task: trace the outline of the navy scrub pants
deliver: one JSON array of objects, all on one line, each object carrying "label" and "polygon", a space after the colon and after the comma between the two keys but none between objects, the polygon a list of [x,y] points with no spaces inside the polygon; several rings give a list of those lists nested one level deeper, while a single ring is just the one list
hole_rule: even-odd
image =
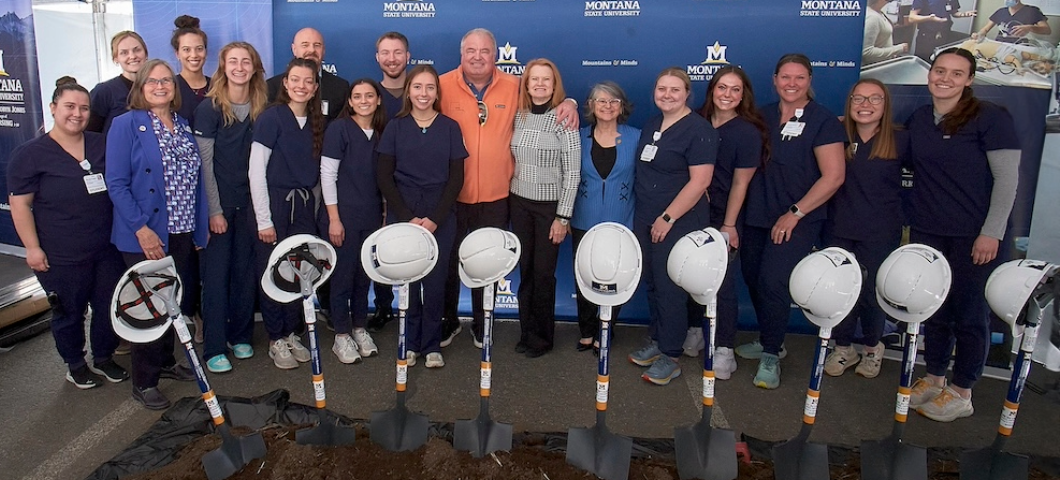
[{"label": "navy scrub pants", "polygon": [[[371,283],[360,262],[360,254],[363,243],[374,230],[358,230],[351,228],[357,224],[350,219],[342,219],[345,230],[345,238],[341,246],[335,247],[337,258],[332,275],[329,280],[331,287],[330,310],[333,326],[337,334],[351,334],[354,328],[365,328],[367,324],[368,306],[368,292]],[[329,223],[325,217],[322,233],[327,231]],[[377,284],[377,286],[391,289],[390,285]]]},{"label": "navy scrub pants", "polygon": [[[408,350],[416,352],[421,356],[434,352],[441,352],[440,346],[442,327],[442,320],[448,273],[443,262],[439,261],[433,270],[423,279],[410,285],[410,296],[407,314],[406,342]],[[456,235],[456,220],[454,215],[450,214],[449,218],[437,228],[434,234],[439,247],[438,259],[448,259],[454,245],[454,239]]]},{"label": "navy scrub pants", "polygon": [[223,214],[228,226],[227,232],[220,234],[212,233],[207,246],[199,255],[203,279],[202,306],[202,316],[204,324],[204,357],[209,359],[226,353],[228,344],[250,344],[253,335],[254,305],[259,276],[254,277],[254,245],[259,243],[253,209],[249,205],[245,207],[223,208]]},{"label": "navy scrub pants", "polygon": [[876,276],[884,260],[900,245],[900,230],[892,239],[860,241],[834,236],[828,236],[827,241],[828,245],[842,248],[852,253],[866,273],[857,305],[845,319],[833,329],[832,335],[838,346],[850,346],[855,335],[857,324],[861,324],[863,344],[868,347],[874,347],[880,342],[886,322],[886,316],[876,300]]},{"label": "navy scrub pants", "polygon": [[551,226],[556,217],[557,201],[532,201],[513,194],[509,196],[509,208],[511,219],[512,231],[520,241],[521,251],[519,260],[520,280],[517,295],[519,304],[520,336],[519,344],[538,351],[548,351],[554,348],[556,284],[555,274],[559,249],[549,238]]},{"label": "navy scrub pants", "polygon": [[[458,312],[461,281],[458,274],[459,254],[459,246],[468,233],[483,227],[509,228],[509,206],[507,197],[496,201],[470,204],[455,202],[455,236],[449,260],[444,300],[444,315],[447,322],[458,322]],[[481,339],[484,319],[483,302],[483,288],[471,289],[473,325],[472,330],[476,339]],[[451,329],[455,329],[456,325],[451,325]]]},{"label": "navy scrub pants", "polygon": [[[157,386],[161,370],[176,365],[176,360],[174,356],[175,336],[172,328],[167,328],[160,338],[152,342],[144,344],[131,343],[131,376],[134,386],[141,389],[152,388]],[[191,270],[198,268],[193,237],[193,233],[170,234],[167,249],[167,254],[172,257],[183,287],[185,275]],[[130,267],[147,259],[142,251],[137,253],[122,252],[126,266]],[[188,289],[183,289],[181,304],[189,294]]]},{"label": "navy scrub pants", "polygon": [[778,355],[783,344],[791,312],[791,298],[789,288],[789,277],[796,264],[811,252],[812,248],[819,241],[823,221],[800,223],[792,231],[790,240],[779,245],[774,244],[770,237],[771,228],[746,226],[741,243],[741,258],[743,274],[748,287],[760,329],[760,341],[765,353]]},{"label": "navy scrub pants", "polygon": [[[972,248],[976,236],[952,237],[936,235],[913,229],[909,241],[931,246],[942,252],[951,266],[953,282],[948,296],[941,308],[924,323],[925,341],[925,361],[928,373],[937,376],[945,376],[952,357],[953,361],[953,372],[952,383],[958,387],[972,389],[982,374],[988,352],[990,335],[989,320],[989,311],[985,298],[985,284],[991,272],[1002,262],[1001,255],[985,265],[973,265],[971,256]],[[953,355],[954,345],[957,353]]]},{"label": "navy scrub pants", "polygon": [[[315,201],[313,192],[308,189],[292,190],[269,188],[270,208],[274,228],[276,232],[277,243],[288,237],[298,234],[317,234],[314,210]],[[294,332],[303,321],[301,304],[297,301],[286,304],[279,303],[268,297],[259,287],[259,302],[264,325],[271,341],[287,337]],[[255,278],[259,280],[268,267],[268,259],[275,246],[262,242],[258,238],[255,242],[255,253],[257,265]]]},{"label": "navy scrub pants", "polygon": [[648,297],[650,316],[649,336],[657,343],[662,353],[676,359],[681,355],[684,340],[687,332],[688,300],[689,294],[671,280],[667,271],[667,262],[672,247],[682,236],[707,224],[707,219],[701,219],[694,208],[677,220],[661,243],[651,243],[651,223],[634,222],[634,232],[641,247],[643,258],[642,282],[645,284]]},{"label": "navy scrub pants", "polygon": [[[575,286],[578,321],[579,329],[581,338],[593,338],[598,341],[599,339],[600,322],[599,317],[599,306],[586,299],[582,294],[580,289]],[[572,229],[572,247],[575,255],[582,239],[588,230]],[[612,308],[612,321],[617,321],[622,306],[616,306]],[[615,329],[609,329],[613,338]]]},{"label": "navy scrub pants", "polygon": [[114,290],[125,269],[125,265],[121,256],[113,246],[109,244],[88,261],[71,265],[61,265],[51,264],[48,272],[35,272],[39,282],[48,294],[55,294],[52,310],[51,329],[58,352],[71,371],[86,365],[84,314],[87,305],[92,305],[92,316],[89,334],[93,359],[96,364],[110,360],[119,342],[111,325],[110,313],[112,308],[111,301]]}]

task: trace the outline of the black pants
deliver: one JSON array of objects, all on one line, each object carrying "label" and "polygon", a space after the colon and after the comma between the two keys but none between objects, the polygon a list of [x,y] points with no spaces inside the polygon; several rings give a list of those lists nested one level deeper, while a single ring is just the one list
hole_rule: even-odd
[{"label": "black pants", "polygon": [[[459,253],[459,247],[466,235],[472,231],[485,227],[508,228],[509,218],[509,207],[507,198],[496,201],[472,204],[456,202],[456,235],[450,257],[445,288],[445,304],[443,312],[444,322],[458,322],[458,312],[461,282],[458,275]],[[483,307],[483,288],[472,289],[473,333],[476,339],[481,339],[484,318]]]},{"label": "black pants", "polygon": [[517,295],[519,303],[519,317],[521,330],[520,343],[535,350],[550,350],[554,347],[556,280],[555,276],[559,247],[549,239],[551,226],[556,217],[557,201],[533,201],[511,194],[509,202],[512,230],[521,243],[521,252],[519,261],[520,279]]},{"label": "black pants", "polygon": [[[175,343],[173,329],[167,329],[160,338],[152,342],[144,344],[131,343],[132,380],[134,387],[143,389],[157,386],[160,372],[164,368],[172,367],[176,362],[173,352]],[[169,234],[167,254],[173,258],[182,286],[189,270],[197,269],[197,257],[192,233]],[[141,252],[135,253],[123,252],[122,256],[128,267],[145,260],[146,256]],[[189,294],[188,289],[184,288],[182,293],[183,297],[181,303]]]}]

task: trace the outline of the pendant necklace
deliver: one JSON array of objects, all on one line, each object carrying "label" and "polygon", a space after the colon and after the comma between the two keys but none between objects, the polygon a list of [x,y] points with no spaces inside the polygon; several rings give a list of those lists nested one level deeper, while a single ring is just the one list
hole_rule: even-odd
[{"label": "pendant necklace", "polygon": [[[426,134],[428,128],[436,117],[438,116],[438,112],[435,112],[431,118],[422,120],[410,114],[414,119],[421,128],[421,133]],[[418,124],[426,123],[428,124],[426,127]]]}]

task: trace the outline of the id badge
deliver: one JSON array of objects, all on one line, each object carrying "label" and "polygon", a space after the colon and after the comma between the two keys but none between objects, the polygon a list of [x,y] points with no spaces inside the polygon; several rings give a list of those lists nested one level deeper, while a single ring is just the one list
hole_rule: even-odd
[{"label": "id badge", "polygon": [[945,6],[945,9],[947,13],[952,12],[952,5],[951,5],[947,3]]},{"label": "id badge", "polygon": [[85,175],[83,178],[88,194],[94,194],[107,191],[107,189],[102,172],[101,173]]},{"label": "id badge", "polygon": [[329,115],[329,104],[328,100],[321,100],[322,112],[323,115],[325,116]]},{"label": "id badge", "polygon": [[797,137],[801,135],[805,127],[805,123],[801,122],[794,121],[790,121],[786,123],[781,132],[783,136],[792,137]]},{"label": "id badge", "polygon": [[654,145],[648,144],[644,148],[640,156],[640,160],[645,162],[649,162],[653,161],[658,151],[658,147]]}]

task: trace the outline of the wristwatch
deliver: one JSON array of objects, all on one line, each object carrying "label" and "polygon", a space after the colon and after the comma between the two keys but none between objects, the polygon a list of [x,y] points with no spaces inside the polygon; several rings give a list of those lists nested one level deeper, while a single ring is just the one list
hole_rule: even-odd
[{"label": "wristwatch", "polygon": [[569,219],[557,216],[555,219],[557,221],[563,226],[568,226],[569,224]]},{"label": "wristwatch", "polygon": [[676,220],[667,213],[665,211],[661,216],[661,217],[666,223],[673,224]]},{"label": "wristwatch", "polygon": [[803,213],[800,209],[797,204],[792,204],[789,209],[789,212],[793,214],[796,217],[801,219],[801,218],[805,217],[805,213]]}]

